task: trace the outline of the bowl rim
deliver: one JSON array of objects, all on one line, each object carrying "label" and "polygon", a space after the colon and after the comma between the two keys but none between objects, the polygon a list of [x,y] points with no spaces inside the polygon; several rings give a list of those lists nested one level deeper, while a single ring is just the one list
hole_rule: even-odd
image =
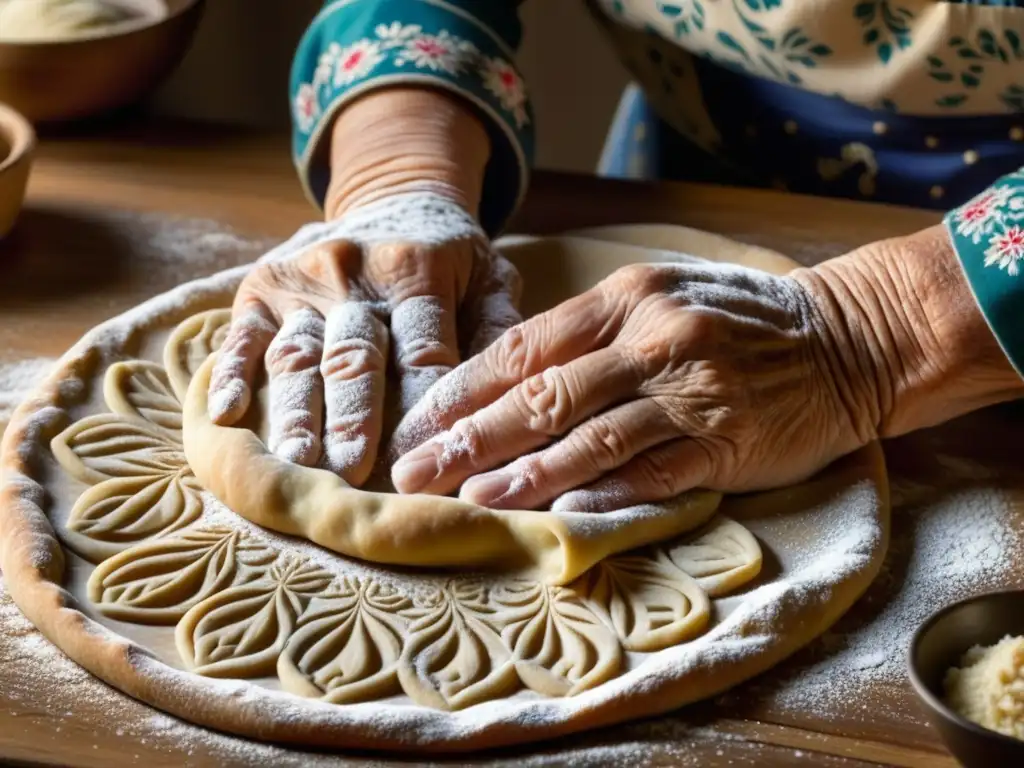
[{"label": "bowl rim", "polygon": [[11,146],[5,157],[0,157],[0,176],[31,154],[36,144],[36,134],[29,121],[15,109],[0,101],[0,133],[5,137]]},{"label": "bowl rim", "polygon": [[[171,21],[203,4],[206,0],[182,0],[179,7],[158,17],[145,15],[141,19],[129,20],[108,27],[104,27],[71,37],[59,39],[46,38],[32,39],[0,40],[0,47],[9,48],[32,48],[37,49],[49,46],[64,46],[126,36],[154,28]],[[166,6],[167,0],[163,0]]]},{"label": "bowl rim", "polygon": [[1024,750],[1024,741],[985,727],[967,719],[947,706],[943,700],[934,694],[921,678],[915,662],[916,650],[925,634],[941,619],[947,614],[960,607],[967,604],[997,597],[1013,595],[1024,599],[1024,588],[1012,588],[983,593],[949,603],[936,611],[923,621],[913,635],[906,655],[908,675],[917,695],[937,714],[977,736],[995,740],[1007,746]]}]

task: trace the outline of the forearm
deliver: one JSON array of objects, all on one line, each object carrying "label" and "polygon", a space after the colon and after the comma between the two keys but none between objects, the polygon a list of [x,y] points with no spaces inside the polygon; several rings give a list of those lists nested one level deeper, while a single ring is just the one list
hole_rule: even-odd
[{"label": "forearm", "polygon": [[945,421],[978,408],[1024,395],[1024,382],[1010,364],[977,305],[945,228],[938,225],[915,234],[874,244],[795,275],[816,300],[833,347],[825,352],[840,387],[849,388],[845,398],[856,415],[857,429],[866,436],[891,437]]},{"label": "forearm", "polygon": [[331,130],[330,163],[330,182],[325,203],[325,216],[328,220],[336,218],[353,207],[401,190],[428,189],[450,197],[475,215],[479,208],[484,176],[491,150],[487,131],[471,110],[455,97],[427,88],[395,88],[374,91],[354,102],[340,113]]}]

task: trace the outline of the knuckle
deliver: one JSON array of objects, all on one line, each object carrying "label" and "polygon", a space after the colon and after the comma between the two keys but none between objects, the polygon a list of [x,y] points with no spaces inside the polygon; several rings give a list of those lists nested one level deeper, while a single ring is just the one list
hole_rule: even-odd
[{"label": "knuckle", "polygon": [[383,374],[386,368],[386,361],[382,353],[372,344],[362,339],[349,339],[333,344],[326,352],[320,365],[321,374],[326,381],[349,381],[368,374]]},{"label": "knuckle", "polygon": [[293,337],[285,340],[277,339],[268,348],[265,358],[265,364],[268,371],[271,375],[277,375],[285,373],[295,373],[317,368],[321,361],[321,351],[319,343],[313,343],[298,337]]},{"label": "knuckle", "polygon": [[601,473],[617,468],[626,462],[630,457],[629,445],[621,427],[609,419],[598,418],[592,420],[581,428],[579,439],[579,454],[592,465],[592,469]]},{"label": "knuckle", "polygon": [[650,264],[631,264],[618,269],[607,279],[615,286],[630,292],[647,293],[660,289],[663,283],[662,269]]},{"label": "knuckle", "polygon": [[467,462],[471,464],[477,464],[479,459],[487,454],[489,445],[487,438],[476,419],[471,416],[457,421],[444,439],[442,452],[438,458],[439,467],[445,468],[458,463]]},{"label": "knuckle", "polygon": [[439,366],[453,367],[459,363],[457,355],[448,347],[438,340],[426,338],[419,338],[406,342],[403,346],[397,358],[398,365],[403,368],[414,367]]},{"label": "knuckle", "polygon": [[568,377],[563,368],[553,367],[531,377],[516,389],[516,403],[532,431],[550,436],[562,435],[571,423],[573,411],[573,401]]},{"label": "knuckle", "polygon": [[529,359],[529,342],[523,324],[513,326],[500,336],[495,346],[492,362],[493,367],[502,370],[507,371],[510,376],[517,378],[522,377],[528,369]]},{"label": "knuckle", "polygon": [[637,467],[643,481],[654,493],[663,498],[674,496],[677,492],[677,479],[676,474],[665,458],[658,454],[649,454],[637,463]]}]

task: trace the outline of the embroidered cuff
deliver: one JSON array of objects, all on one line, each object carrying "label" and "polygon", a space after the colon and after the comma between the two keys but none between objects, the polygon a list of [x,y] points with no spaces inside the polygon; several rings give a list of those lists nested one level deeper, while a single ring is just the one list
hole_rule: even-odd
[{"label": "embroidered cuff", "polygon": [[335,114],[353,98],[375,88],[407,83],[440,88],[459,95],[477,111],[491,135],[492,155],[485,175],[480,214],[481,224],[490,236],[496,235],[520,202],[526,190],[533,149],[533,121],[522,78],[512,63],[513,53],[501,36],[474,16],[448,0],[334,0],[317,15],[301,41],[293,63],[290,88],[293,120],[293,156],[307,196],[322,208],[329,180],[326,153],[319,150]]},{"label": "embroidered cuff", "polygon": [[1002,349],[1018,373],[1024,373],[1024,273],[1024,168],[1005,177],[970,201],[946,215],[945,222],[962,267],[975,298]]}]

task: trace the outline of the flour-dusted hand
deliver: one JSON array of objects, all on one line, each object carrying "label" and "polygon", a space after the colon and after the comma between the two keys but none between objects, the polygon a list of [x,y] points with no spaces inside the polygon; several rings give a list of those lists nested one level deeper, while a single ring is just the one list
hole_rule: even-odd
[{"label": "flour-dusted hand", "polygon": [[[821,320],[800,283],[739,267],[699,263],[637,266],[622,269],[586,293],[515,328],[431,392],[399,429],[422,431],[422,420],[438,420],[451,429],[404,457],[394,468],[393,480],[399,490],[447,493],[462,486],[462,497],[491,507],[536,508],[575,488],[586,488],[561,498],[556,507],[593,511],[672,497],[694,486],[743,490],[798,479],[873,436],[857,404],[845,401],[828,367]],[[461,410],[440,411],[435,402],[459,401]],[[448,391],[454,387],[463,390],[457,399]],[[515,459],[497,472],[486,471]]]},{"label": "flour-dusted hand", "polygon": [[409,407],[427,388],[460,362],[463,353],[482,349],[520,319],[515,310],[519,280],[513,267],[493,251],[472,215],[443,195],[421,192],[391,196],[348,211],[336,221],[306,226],[290,240],[266,255],[244,280],[234,301],[232,322],[211,378],[210,416],[225,426],[236,422],[247,412],[264,365],[269,379],[269,448],[282,458],[305,465],[319,464],[360,485],[371,471],[381,438],[386,372],[391,359],[400,378],[402,407]]},{"label": "flour-dusted hand", "polygon": [[944,233],[935,228],[912,237],[881,243],[783,278],[735,266],[701,263],[632,266],[618,271],[590,291],[512,329],[486,351],[462,365],[430,391],[397,429],[399,434],[436,435],[395,464],[392,479],[401,492],[459,493],[463,499],[498,508],[541,508],[553,500],[555,510],[600,511],[668,498],[695,487],[740,492],[785,485],[807,477],[833,460],[879,436],[899,434],[1020,393],[1021,385],[974,307]]}]

